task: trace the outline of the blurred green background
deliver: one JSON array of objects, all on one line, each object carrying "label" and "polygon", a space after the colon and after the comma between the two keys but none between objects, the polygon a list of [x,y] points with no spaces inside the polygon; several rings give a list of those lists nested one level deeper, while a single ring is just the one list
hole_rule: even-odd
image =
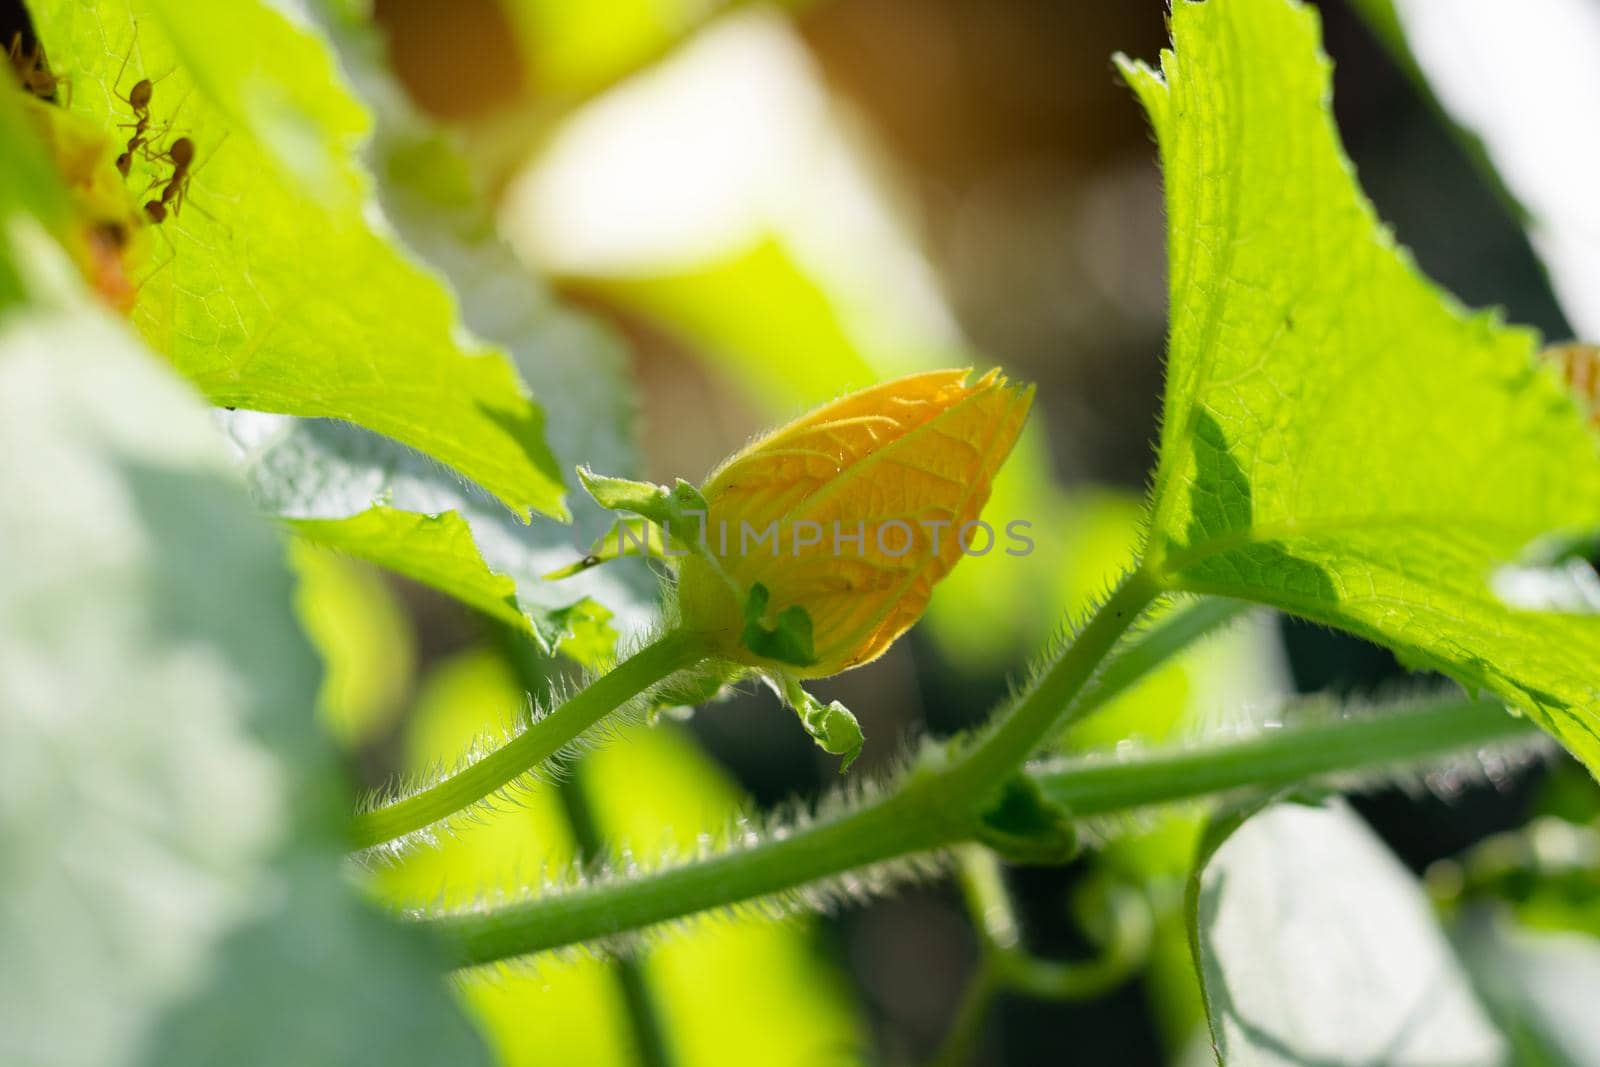
[{"label": "blurred green background", "polygon": [[[915,368],[973,363],[1039,383],[1034,419],[986,514],[991,522],[1032,521],[1039,549],[1027,559],[968,560],[940,591],[928,620],[878,662],[816,688],[856,710],[870,741],[856,773],[882,772],[918,733],[948,734],[983,717],[1067,614],[1101,591],[1130,553],[1159,410],[1166,296],[1160,180],[1145,119],[1109,64],[1114,51],[1152,58],[1165,42],[1164,3],[1063,0],[846,0],[779,7],[657,0],[595,4],[557,0],[378,1],[375,14],[414,101],[461,132],[500,202],[502,227],[530,268],[627,339],[647,477],[697,479],[756,431],[848,389]],[[930,885],[801,924],[697,923],[617,963],[584,956],[470,978],[464,992],[508,1064],[637,1063],[641,1044],[684,1064],[916,1062],[938,1047],[974,965],[974,937],[954,886]],[[567,784],[535,790],[522,806],[378,877],[394,899],[450,900],[559,871],[597,841],[630,841],[642,860],[722,825],[746,795],[759,809],[834,786],[833,765],[766,693],[750,693],[599,750]],[[544,668],[510,663],[501,640],[444,598],[310,549],[301,558],[302,609],[333,663],[324,701],[367,784],[449,757],[481,730],[501,727]],[[1427,272],[1472,305],[1497,305],[1556,339],[1570,333],[1512,212],[1402,68],[1345,3],[1320,4],[1336,72],[1336,116],[1367,191]],[[982,1040],[984,1064],[1169,1063],[1195,1053],[1200,1017],[1172,902],[1193,832],[1180,816],[1141,826],[1111,849],[1062,870],[1009,871],[1030,946],[1040,955],[1076,959],[1093,950],[1073,903],[1090,878],[1116,872],[1145,880],[1163,928],[1150,969],[1107,999],[1081,1005],[1002,997]],[[1066,743],[1084,749],[1138,736],[1153,742],[1266,714],[1287,691],[1369,693],[1402,673],[1386,651],[1315,628],[1263,618],[1156,678]],[[1549,772],[1542,768],[1498,785],[1378,792],[1355,805],[1417,872],[1528,816]]]}]

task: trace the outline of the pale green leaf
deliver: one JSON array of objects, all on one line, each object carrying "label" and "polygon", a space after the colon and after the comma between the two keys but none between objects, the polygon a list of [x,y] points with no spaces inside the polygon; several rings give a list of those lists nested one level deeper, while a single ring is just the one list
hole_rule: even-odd
[{"label": "pale green leaf", "polygon": [[[150,111],[161,148],[181,134],[197,147],[183,210],[156,227],[133,318],[148,340],[217,405],[348,420],[413,446],[485,487],[513,511],[564,515],[560,472],[544,441],[544,417],[503,355],[464,335],[450,293],[399,249],[369,202],[370,183],[353,158],[368,119],[337,76],[326,47],[315,37],[254,1],[207,4],[101,2],[90,6],[53,0],[31,6],[54,63],[74,73],[73,109],[102,121],[113,135],[134,117],[123,96],[140,77],[154,80]],[[154,199],[173,165],[136,156],[127,184],[136,197]]]},{"label": "pale green leaf", "polygon": [[1490,907],[1473,908],[1463,917],[1456,940],[1483,998],[1516,1050],[1515,1062],[1522,1067],[1587,1067],[1600,1062],[1600,1022],[1594,1011],[1595,990],[1600,989],[1600,939],[1575,933],[1539,931],[1518,926],[1507,911]]},{"label": "pale green leaf", "polygon": [[[617,340],[580,315],[562,308],[501,242],[466,162],[451,143],[414,111],[380,64],[381,44],[359,20],[335,22],[334,37],[357,88],[373,110],[377,125],[368,154],[383,205],[402,238],[448,281],[458,296],[463,320],[476,334],[502,345],[548,408],[547,436],[557,452],[625,472],[638,465],[632,441],[633,399],[625,377],[625,354]],[[267,510],[292,519],[348,519],[376,506],[428,514],[458,512],[489,569],[515,580],[519,605],[547,646],[568,632],[562,651],[591,663],[610,654],[613,629],[634,636],[648,623],[655,584],[643,567],[624,563],[559,585],[543,581],[544,576],[576,561],[612,518],[580,492],[570,497],[575,527],[568,529],[540,517],[522,526],[489,496],[401,444],[332,420],[288,419],[236,412],[225,417],[258,502]],[[348,550],[363,555],[351,537]]]},{"label": "pale green leaf", "polygon": [[330,746],[315,727],[317,666],[295,623],[281,545],[227,474],[220,442],[202,404],[119,326],[81,307],[66,316],[12,313],[0,329],[0,578],[0,919],[0,1062],[35,1065],[349,1063],[371,1056],[394,1066],[482,1063],[479,1045],[444,996],[442,959],[414,933],[370,912],[347,889],[342,836],[348,802]]},{"label": "pale green leaf", "polygon": [[1316,1067],[1381,1063],[1394,1067],[1495,1067],[1505,1061],[1505,1047],[1475,998],[1417,882],[1361,821],[1341,805],[1317,809],[1286,803],[1250,818],[1218,847],[1200,874],[1193,933],[1218,1062],[1229,1067]]},{"label": "pale green leaf", "polygon": [[[649,624],[651,579],[627,561],[588,571],[561,582],[544,581],[543,575],[583,557],[584,533],[539,518],[524,526],[478,488],[465,485],[418,454],[358,428],[326,420],[297,420],[235,411],[222,416],[259,507],[294,525],[309,524],[324,542],[438,588],[532,633],[547,651],[565,639],[562,650],[574,654],[582,643],[590,659],[609,655],[611,645],[594,626],[573,626],[584,620],[605,624],[609,633],[635,634]],[[597,508],[592,523],[606,521]]]},{"label": "pale green leaf", "polygon": [[1217,0],[1177,5],[1172,20],[1177,53],[1164,56],[1161,72],[1124,61],[1123,70],[1148,109],[1160,142],[1167,186],[1172,314],[1168,386],[1148,564],[1173,587],[1256,599],[1390,645],[1410,664],[1441,669],[1471,688],[1487,688],[1541,721],[1594,769],[1600,768],[1600,618],[1516,610],[1498,599],[1490,579],[1544,534],[1600,527],[1600,464],[1595,441],[1562,384],[1535,363],[1536,337],[1487,315],[1469,315],[1421,275],[1374,216],[1341,149],[1329,110],[1329,63],[1320,51],[1316,13],[1293,0]]}]

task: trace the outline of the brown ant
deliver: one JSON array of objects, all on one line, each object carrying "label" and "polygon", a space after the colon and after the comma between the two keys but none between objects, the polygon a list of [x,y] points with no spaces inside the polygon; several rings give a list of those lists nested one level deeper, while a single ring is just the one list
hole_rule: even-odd
[{"label": "brown ant", "polygon": [[174,140],[165,152],[152,158],[169,161],[174,169],[172,175],[164,184],[159,198],[146,202],[144,209],[151,222],[159,224],[165,220],[169,212],[175,216],[179,213],[187,193],[195,149],[193,141],[187,136]]},{"label": "brown ant", "polygon": [[50,69],[42,44],[36,40],[25,50],[23,46],[23,31],[17,30],[12,35],[7,51],[7,57],[24,90],[42,100],[52,103],[57,102],[57,89],[64,84],[71,86],[67,79],[56,76]]},{"label": "brown ant", "polygon": [[[163,181],[159,179],[149,188],[162,187],[160,197],[145,202],[144,210],[149,221],[156,224],[163,222],[170,215],[177,216],[187,201],[191,180],[200,168],[194,166],[196,150],[193,140],[185,135],[171,142],[164,152],[149,155],[151,160],[169,162],[173,168],[171,176]],[[198,206],[198,210],[208,218],[214,218]],[[228,134],[224,133],[222,140],[226,140]]]},{"label": "brown ant", "polygon": [[135,118],[136,122],[118,124],[123,128],[127,128],[133,131],[123,152],[116,158],[116,168],[125,179],[129,176],[134,153],[143,148],[148,159],[149,151],[151,117],[149,109],[153,94],[154,83],[148,78],[143,78],[136,82],[126,97],[120,94],[120,83],[136,44],[136,30],[135,42],[130,44],[113,86],[113,95],[127,103]]}]

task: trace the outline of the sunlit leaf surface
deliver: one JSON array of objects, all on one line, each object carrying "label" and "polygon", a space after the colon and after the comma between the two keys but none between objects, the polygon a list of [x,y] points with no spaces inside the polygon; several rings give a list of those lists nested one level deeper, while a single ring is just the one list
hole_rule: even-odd
[{"label": "sunlit leaf surface", "polygon": [[[383,208],[403,239],[448,281],[460,302],[462,320],[477,334],[501,345],[547,407],[546,436],[559,455],[582,459],[610,471],[631,472],[639,463],[633,443],[633,402],[621,344],[582,316],[559,305],[501,241],[466,160],[453,142],[411,106],[378,62],[382,52],[371,28],[358,20],[334,24],[342,59],[375,116],[374,140],[368,151]],[[610,519],[583,492],[569,495],[574,525],[569,528],[539,515],[524,526],[490,495],[397,441],[330,419],[294,419],[237,412],[226,419],[257,500],[264,508],[290,519],[315,519],[331,534],[342,519],[360,527],[362,514],[376,506],[428,515],[456,512],[471,530],[471,542],[457,542],[477,551],[454,561],[457,568],[472,570],[483,564],[516,582],[517,602],[543,645],[553,645],[579,617],[611,617],[607,633],[635,636],[648,622],[655,584],[640,566],[610,567],[555,586],[541,577],[580,558],[584,547],[604,530]],[[411,551],[390,523],[383,544],[361,545],[359,529],[336,532],[349,551],[372,558],[381,549],[391,556]],[[595,628],[589,658],[608,654],[612,644]],[[569,636],[563,650],[576,655],[578,640]],[[570,487],[576,484],[570,466],[562,473]]]},{"label": "sunlit leaf surface", "polygon": [[1380,224],[1354,181],[1328,111],[1328,70],[1313,9],[1287,0],[1218,0],[1178,5],[1172,17],[1176,48],[1158,71],[1125,61],[1122,69],[1148,109],[1161,146],[1168,202],[1172,325],[1151,557],[1158,573],[1179,588],[1258,599],[1390,645],[1411,664],[1443,670],[1468,686],[1488,689],[1539,720],[1592,767],[1600,770],[1600,697],[1592,665],[1600,661],[1600,617],[1538,613],[1510,607],[1495,594],[1490,578],[1544,535],[1600,528],[1600,457],[1586,420],[1552,369],[1537,364],[1535,336],[1485,315],[1468,315],[1421,275]]},{"label": "sunlit leaf surface", "polygon": [[369,121],[336,74],[325,45],[259,4],[209,5],[38,3],[31,8],[55,63],[74,72],[73,110],[100,120],[112,134],[136,119],[127,98],[140,78],[153,82],[149,109],[154,159],[136,151],[127,182],[140,199],[161,199],[170,184],[175,164],[159,157],[182,135],[195,145],[185,193],[155,232],[148,261],[138,273],[134,319],[150,343],[218,405],[349,420],[417,448],[482,485],[515,512],[563,513],[559,467],[544,442],[544,418],[504,356],[464,336],[450,294],[395,244],[369,203],[371,184],[353,157]]}]

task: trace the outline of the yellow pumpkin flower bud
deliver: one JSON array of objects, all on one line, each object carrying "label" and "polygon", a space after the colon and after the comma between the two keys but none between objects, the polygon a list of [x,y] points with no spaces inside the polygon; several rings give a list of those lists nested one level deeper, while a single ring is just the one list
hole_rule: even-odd
[{"label": "yellow pumpkin flower bud", "polygon": [[[779,666],[792,677],[824,677],[873,660],[922,615],[934,587],[966,553],[998,552],[993,529],[976,521],[990,494],[992,478],[1014,445],[1031,404],[1033,388],[1015,386],[994,370],[970,383],[968,370],[922,373],[877,385],[834,401],[754,442],[724,463],[701,488],[707,512],[703,526],[704,550],[680,560],[678,598],[683,626],[702,635],[719,656],[753,666]],[[796,620],[809,623],[810,662],[785,657],[750,639],[750,631],[778,635]]]}]

